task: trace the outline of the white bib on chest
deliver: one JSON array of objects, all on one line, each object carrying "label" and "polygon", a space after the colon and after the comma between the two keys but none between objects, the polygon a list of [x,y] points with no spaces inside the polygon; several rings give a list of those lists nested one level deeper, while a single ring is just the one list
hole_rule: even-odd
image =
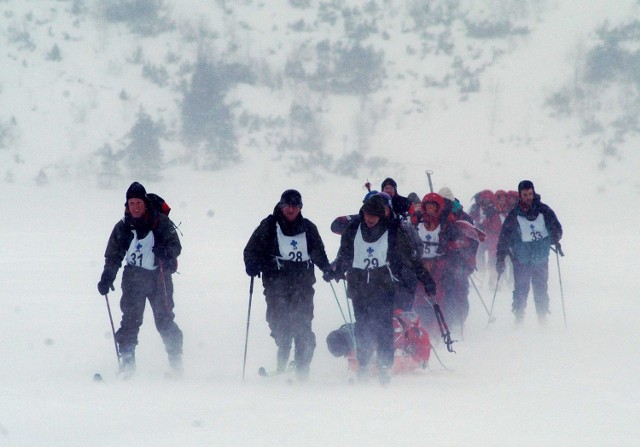
[{"label": "white bib on chest", "polygon": [[281,255],[278,259],[287,261],[298,262],[305,262],[310,260],[307,245],[306,232],[301,233],[294,236],[286,236],[282,231],[280,225],[276,222],[277,232],[277,237],[279,249]]},{"label": "white bib on chest", "polygon": [[153,231],[149,231],[146,237],[142,239],[138,239],[136,230],[132,230],[134,236],[126,255],[126,261],[128,265],[139,267],[149,270],[156,270],[155,261],[155,257],[152,250],[155,242],[154,239]]},{"label": "white bib on chest", "polygon": [[437,251],[439,244],[439,235],[441,228],[439,224],[434,230],[427,230],[423,224],[420,224],[418,230],[419,236],[423,242],[424,250],[423,248],[422,258],[432,258],[436,257],[441,256]]},{"label": "white bib on chest", "polygon": [[525,217],[521,216],[516,216],[520,227],[522,240],[524,242],[532,242],[536,241],[541,240],[549,236],[549,234],[544,221],[544,216],[540,213],[534,221],[528,221]]},{"label": "white bib on chest", "polygon": [[353,268],[362,269],[362,270],[373,269],[387,265],[388,241],[388,231],[385,231],[379,239],[371,243],[365,242],[362,236],[362,229],[359,227],[354,240],[354,247]]}]

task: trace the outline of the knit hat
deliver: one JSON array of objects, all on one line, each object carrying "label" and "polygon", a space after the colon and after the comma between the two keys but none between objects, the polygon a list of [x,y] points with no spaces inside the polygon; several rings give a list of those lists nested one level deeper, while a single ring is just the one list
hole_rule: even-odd
[{"label": "knit hat", "polygon": [[385,206],[383,198],[378,195],[375,195],[368,199],[363,205],[361,209],[364,212],[368,214],[382,218],[386,217]]},{"label": "knit hat", "polygon": [[363,200],[363,204],[365,202],[371,197],[375,195],[379,194],[379,192],[375,190],[370,190],[365,196]]},{"label": "knit hat", "polygon": [[438,194],[444,198],[449,200],[453,202],[454,200],[455,202],[455,197],[450,188],[446,187],[442,187],[438,192]]},{"label": "knit hat", "polygon": [[518,185],[518,193],[519,193],[523,190],[528,189],[532,189],[534,192],[535,194],[534,184],[529,180],[522,180]]},{"label": "knit hat", "polygon": [[407,198],[411,203],[420,204],[421,202],[420,198],[419,197],[415,192],[411,192],[407,197]]},{"label": "knit hat", "polygon": [[148,200],[147,194],[144,186],[137,182],[133,182],[129,187],[126,193],[126,200],[134,198],[141,199],[147,202]]},{"label": "knit hat", "polygon": [[385,206],[389,207],[392,211],[393,207],[392,197],[386,193],[382,192],[381,192],[376,195],[380,196],[383,199]]},{"label": "knit hat", "polygon": [[290,189],[283,192],[280,199],[280,207],[288,206],[296,206],[302,209],[303,205],[301,195],[298,191],[293,189]]},{"label": "knit hat", "polygon": [[391,185],[397,193],[397,183],[391,178],[387,178],[382,182],[381,186],[381,190],[383,190],[386,185]]}]

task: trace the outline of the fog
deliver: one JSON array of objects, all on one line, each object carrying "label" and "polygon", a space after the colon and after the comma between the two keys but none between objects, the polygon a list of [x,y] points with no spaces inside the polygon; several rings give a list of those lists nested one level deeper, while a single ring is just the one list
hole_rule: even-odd
[{"label": "fog", "polygon": [[[634,133],[619,143],[613,155],[603,155],[601,136],[583,137],[579,122],[551,115],[544,103],[554,84],[571,78],[568,56],[600,21],[608,3],[597,2],[566,19],[575,6],[560,2],[546,11],[538,27],[510,53],[481,75],[483,89],[463,100],[446,90],[430,96],[422,116],[388,115],[371,133],[369,157],[384,155],[389,160],[376,168],[365,161],[353,177],[291,163],[297,154],[242,148],[242,159],[215,171],[167,161],[159,179],[139,178],[121,166],[107,186],[96,181],[99,164],[89,161],[111,131],[114,145],[135,120],[140,104],[104,104],[102,93],[94,96],[98,109],[119,111],[110,121],[91,113],[71,127],[68,114],[54,97],[31,101],[23,94],[37,84],[10,83],[6,74],[1,103],[12,105],[18,123],[9,144],[0,148],[6,178],[1,188],[0,272],[3,326],[0,338],[0,440],[2,445],[175,445],[318,446],[435,444],[440,445],[635,445],[639,437],[640,368],[635,356],[640,340],[638,304],[640,281],[634,273],[640,242],[631,224],[637,214],[639,155],[632,147]],[[276,349],[266,324],[261,284],[253,293],[245,381],[242,372],[250,285],[242,264],[242,250],[257,223],[269,214],[285,188],[298,188],[304,200],[303,215],[317,224],[331,259],[336,255],[340,239],[328,230],[334,217],[358,211],[366,179],[376,188],[386,176],[396,179],[400,194],[428,192],[426,169],[432,170],[435,189],[448,185],[468,210],[472,195],[482,189],[514,189],[521,179],[532,179],[544,202],[553,207],[564,229],[564,258],[550,257],[551,313],[547,327],[538,326],[530,295],[524,326],[516,330],[511,309],[511,292],[506,286],[497,292],[492,324],[472,288],[466,333],[451,355],[439,343],[427,369],[393,377],[390,386],[350,384],[346,359],[333,357],[326,348],[325,337],[343,323],[332,289],[321,280],[316,285],[314,330],[318,341],[308,384],[288,384],[285,377],[261,378],[256,370],[275,365]],[[126,383],[117,379],[117,361],[104,297],[97,294],[107,237],[122,214],[126,188],[134,179],[165,198],[172,207],[171,218],[180,225],[183,248],[178,275],[174,275],[176,321],[184,332],[184,379],[177,381],[165,379],[168,363],[149,308],[140,333],[135,377]],[[335,121],[324,130],[342,135],[338,121],[354,110],[335,96],[330,105]],[[474,276],[485,304],[491,303],[495,285],[480,274]],[[270,98],[257,95],[248,101],[253,109],[275,107]],[[117,325],[120,275],[109,301]],[[323,151],[339,159],[345,148],[329,139]],[[98,70],[93,82],[112,82],[111,72]],[[162,140],[167,154],[184,144],[176,140]],[[94,56],[76,52],[71,57],[91,65]],[[68,87],[71,98],[82,94],[85,83]],[[125,69],[120,73],[135,86],[137,79]],[[140,98],[158,93],[133,89]],[[17,17],[26,12],[7,1]],[[4,105],[0,123],[11,122]],[[46,181],[34,181],[40,170],[46,171]],[[344,307],[342,284],[335,289]],[[46,2],[26,2],[41,9]],[[92,381],[99,372],[105,382]]]}]

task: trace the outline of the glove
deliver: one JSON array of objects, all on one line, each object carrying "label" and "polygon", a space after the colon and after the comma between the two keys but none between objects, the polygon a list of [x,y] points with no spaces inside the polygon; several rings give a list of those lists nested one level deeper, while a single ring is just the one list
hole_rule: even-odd
[{"label": "glove", "polygon": [[261,267],[260,263],[255,261],[247,261],[245,266],[246,274],[252,277],[256,276],[260,277]]},{"label": "glove", "polygon": [[501,260],[497,260],[496,265],[496,270],[499,275],[501,275],[505,270],[505,260],[503,259]]},{"label": "glove", "polygon": [[165,246],[161,246],[155,245],[152,250],[156,258],[160,259],[161,260],[166,260],[170,258],[168,248]]},{"label": "glove", "polygon": [[106,272],[103,272],[100,282],[97,285],[98,290],[100,295],[107,295],[110,288],[113,292],[115,289],[113,285],[113,281]]},{"label": "glove", "polygon": [[323,278],[326,282],[330,282],[331,280],[336,279],[335,271],[330,269],[328,269],[323,272]]}]

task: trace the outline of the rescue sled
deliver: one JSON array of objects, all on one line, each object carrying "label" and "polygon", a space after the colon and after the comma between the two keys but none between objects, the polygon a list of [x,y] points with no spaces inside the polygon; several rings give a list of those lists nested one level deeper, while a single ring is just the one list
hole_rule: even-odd
[{"label": "rescue sled", "polygon": [[[420,323],[420,318],[415,312],[396,310],[393,318],[394,340],[394,362],[392,370],[392,374],[401,374],[410,372],[420,368],[426,368],[430,357],[431,349],[430,339],[426,330]],[[336,357],[347,357],[349,371],[355,372],[360,368],[355,353],[354,324],[346,324],[338,329],[331,332],[327,337],[327,344],[330,352]]]}]

